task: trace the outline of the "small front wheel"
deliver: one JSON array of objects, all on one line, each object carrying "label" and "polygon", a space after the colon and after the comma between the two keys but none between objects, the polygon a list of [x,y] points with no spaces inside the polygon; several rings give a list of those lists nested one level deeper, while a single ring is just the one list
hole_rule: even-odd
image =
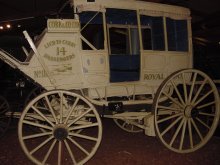
[{"label": "small front wheel", "polygon": [[[165,79],[158,89],[154,99],[153,109],[155,116],[155,128],[157,135],[162,143],[168,148],[173,151],[180,153],[187,153],[192,152],[200,148],[205,145],[212,136],[215,130],[218,125],[220,109],[219,111],[219,95],[216,87],[212,80],[204,73],[198,70],[192,69],[186,69],[174,73]],[[172,88],[173,92],[169,94],[168,89]],[[166,97],[166,101],[160,101],[160,99]]]},{"label": "small front wheel", "polygon": [[102,126],[100,118],[94,106],[87,100],[83,97],[69,91],[56,90],[43,93],[28,103],[21,116],[18,127],[19,139],[22,148],[30,160],[39,165],[48,164],[63,165],[68,164],[83,164],[89,160],[96,152],[101,141],[102,133]]}]

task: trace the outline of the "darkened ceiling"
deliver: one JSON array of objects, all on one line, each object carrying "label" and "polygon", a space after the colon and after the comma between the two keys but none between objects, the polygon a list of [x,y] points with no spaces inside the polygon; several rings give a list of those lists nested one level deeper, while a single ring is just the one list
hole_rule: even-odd
[{"label": "darkened ceiling", "polygon": [[[13,24],[17,27],[19,24],[23,24],[32,31],[37,31],[42,29],[41,24],[45,21],[47,17],[57,17],[61,16],[65,14],[69,14],[71,10],[68,4],[68,0],[0,0],[0,25],[9,22]],[[194,42],[201,44],[208,44],[210,43],[215,44],[219,44],[220,40],[220,0],[159,0],[144,0],[147,1],[176,5],[190,8],[192,17],[192,22],[193,36]],[[10,31],[4,31],[4,33],[13,33]],[[0,34],[1,37],[3,30]]]}]

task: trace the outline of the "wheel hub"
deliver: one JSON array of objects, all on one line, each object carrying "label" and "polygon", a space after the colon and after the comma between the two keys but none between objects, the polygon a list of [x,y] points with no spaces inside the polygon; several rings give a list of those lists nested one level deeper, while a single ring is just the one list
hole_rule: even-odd
[{"label": "wheel hub", "polygon": [[185,108],[184,113],[187,118],[190,118],[191,116],[192,106],[191,105],[187,105]]},{"label": "wheel hub", "polygon": [[63,125],[57,125],[54,129],[53,134],[56,139],[60,141],[65,140],[66,139],[68,135],[68,131],[66,127]]},{"label": "wheel hub", "polygon": [[188,104],[185,108],[184,113],[187,118],[191,118],[192,117],[193,118],[197,116],[198,114],[198,110],[194,109],[193,106],[189,105]]}]

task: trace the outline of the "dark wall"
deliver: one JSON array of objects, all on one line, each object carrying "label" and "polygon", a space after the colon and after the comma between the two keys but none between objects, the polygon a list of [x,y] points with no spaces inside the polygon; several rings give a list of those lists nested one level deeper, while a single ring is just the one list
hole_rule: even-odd
[{"label": "dark wall", "polygon": [[215,45],[211,44],[205,45],[200,45],[194,44],[194,68],[200,69],[206,73],[214,79],[220,79],[220,45]]}]

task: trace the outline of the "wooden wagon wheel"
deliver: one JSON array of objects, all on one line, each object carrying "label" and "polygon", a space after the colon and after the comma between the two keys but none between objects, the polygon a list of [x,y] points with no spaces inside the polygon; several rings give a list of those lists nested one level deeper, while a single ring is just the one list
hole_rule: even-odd
[{"label": "wooden wagon wheel", "polygon": [[[96,152],[101,141],[102,133],[102,126],[100,118],[94,106],[87,100],[83,97],[70,91],[56,90],[54,91],[50,91],[43,93],[31,101],[24,110],[19,121],[18,130],[19,140],[23,150],[30,160],[37,164],[53,164],[57,165],[66,164],[83,164],[89,160]],[[32,132],[30,127],[34,127],[39,130]]]},{"label": "wooden wagon wheel", "polygon": [[113,120],[119,128],[123,129],[125,131],[132,133],[136,133],[143,132],[143,129],[138,127],[131,123],[135,123],[142,124],[143,122],[142,120],[132,119],[116,119],[118,118],[114,119]]},{"label": "wooden wagon wheel", "polygon": [[10,124],[11,118],[11,117],[6,115],[7,112],[11,112],[10,111],[9,105],[7,101],[4,97],[0,96],[0,137],[2,137],[8,128]]},{"label": "wooden wagon wheel", "polygon": [[[153,109],[155,116],[155,127],[157,135],[162,143],[168,148],[173,151],[180,153],[187,153],[192,152],[200,148],[205,145],[212,136],[218,124],[219,116],[219,95],[216,87],[212,80],[204,73],[198,70],[192,69],[186,69],[174,73],[165,79],[164,81],[160,86],[155,96],[153,105]],[[166,93],[166,89],[170,86],[174,88],[172,95]],[[166,96],[168,100],[159,103],[160,98]]]}]

